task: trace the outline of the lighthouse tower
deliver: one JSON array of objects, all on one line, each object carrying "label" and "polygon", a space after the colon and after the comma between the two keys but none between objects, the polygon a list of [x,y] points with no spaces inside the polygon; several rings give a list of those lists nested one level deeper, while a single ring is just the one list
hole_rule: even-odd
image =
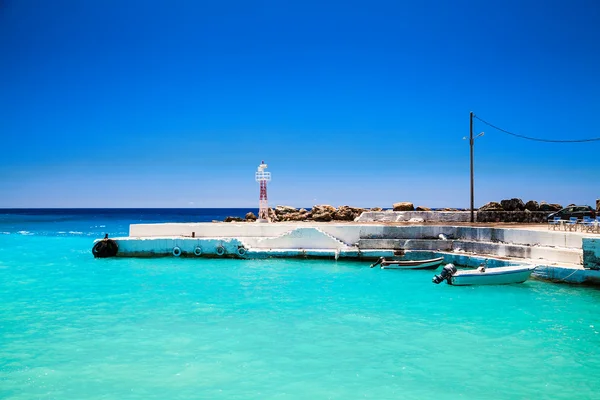
[{"label": "lighthouse tower", "polygon": [[271,173],[265,171],[267,164],[262,161],[258,168],[257,172],[255,174],[255,178],[258,183],[259,181],[260,188],[259,209],[259,213],[257,222],[270,222],[267,192],[267,184],[271,179]]}]

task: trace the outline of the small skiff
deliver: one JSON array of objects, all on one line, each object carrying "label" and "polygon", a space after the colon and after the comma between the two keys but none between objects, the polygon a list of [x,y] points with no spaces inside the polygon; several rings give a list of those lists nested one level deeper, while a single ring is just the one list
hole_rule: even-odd
[{"label": "small skiff", "polygon": [[447,280],[448,284],[459,286],[468,285],[495,285],[521,283],[527,280],[535,268],[535,266],[526,265],[491,268],[480,267],[474,270],[462,270],[458,271],[452,264],[448,264],[443,270],[441,274],[433,278],[433,283],[439,283],[443,280]]},{"label": "small skiff", "polygon": [[371,265],[371,268],[380,264],[382,269],[437,269],[443,261],[443,257],[425,260],[386,260],[382,256],[376,263]]}]

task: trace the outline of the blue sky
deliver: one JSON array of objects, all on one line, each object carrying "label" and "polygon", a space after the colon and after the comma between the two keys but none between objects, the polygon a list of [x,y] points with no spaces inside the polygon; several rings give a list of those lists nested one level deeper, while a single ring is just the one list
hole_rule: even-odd
[{"label": "blue sky", "polygon": [[[273,175],[269,190],[270,203],[305,207],[320,204],[390,207],[393,202],[406,201],[433,207],[469,207],[469,144],[463,137],[468,136],[470,111],[493,124],[520,134],[549,139],[600,138],[600,3],[593,1],[164,1],[49,1],[5,0],[0,1],[0,207],[257,207],[259,185],[252,179],[257,166],[264,159]],[[511,197],[551,202],[592,204],[600,195],[599,163],[600,143],[556,144],[525,141],[500,133],[476,121],[475,132],[486,131],[475,144],[475,205]]]}]

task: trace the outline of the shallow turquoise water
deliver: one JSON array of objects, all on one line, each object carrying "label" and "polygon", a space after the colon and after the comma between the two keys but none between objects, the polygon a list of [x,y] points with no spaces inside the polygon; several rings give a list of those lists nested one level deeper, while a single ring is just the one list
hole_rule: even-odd
[{"label": "shallow turquoise water", "polygon": [[0,237],[0,399],[340,399],[430,399],[598,398],[600,361],[600,290],[534,281],[520,285],[488,287],[458,287],[431,284],[432,271],[397,271],[370,269],[367,263],[289,260],[112,259],[93,260],[90,237],[48,237],[7,234]]}]

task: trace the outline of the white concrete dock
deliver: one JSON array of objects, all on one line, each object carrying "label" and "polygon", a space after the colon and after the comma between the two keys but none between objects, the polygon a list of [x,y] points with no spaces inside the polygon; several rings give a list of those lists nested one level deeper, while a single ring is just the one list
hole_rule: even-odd
[{"label": "white concrete dock", "polygon": [[319,257],[323,258],[369,260],[382,256],[389,257],[404,253],[406,258],[442,255],[446,261],[463,266],[476,266],[484,259],[491,260],[499,266],[516,263],[537,265],[534,276],[543,279],[573,283],[600,284],[600,241],[598,235],[542,229],[540,225],[519,228],[503,227],[436,225],[344,224],[299,222],[270,224],[250,223],[186,223],[140,224],[131,225],[129,237],[115,238],[119,246],[118,257],[155,257],[168,256],[258,258],[281,257]]}]

